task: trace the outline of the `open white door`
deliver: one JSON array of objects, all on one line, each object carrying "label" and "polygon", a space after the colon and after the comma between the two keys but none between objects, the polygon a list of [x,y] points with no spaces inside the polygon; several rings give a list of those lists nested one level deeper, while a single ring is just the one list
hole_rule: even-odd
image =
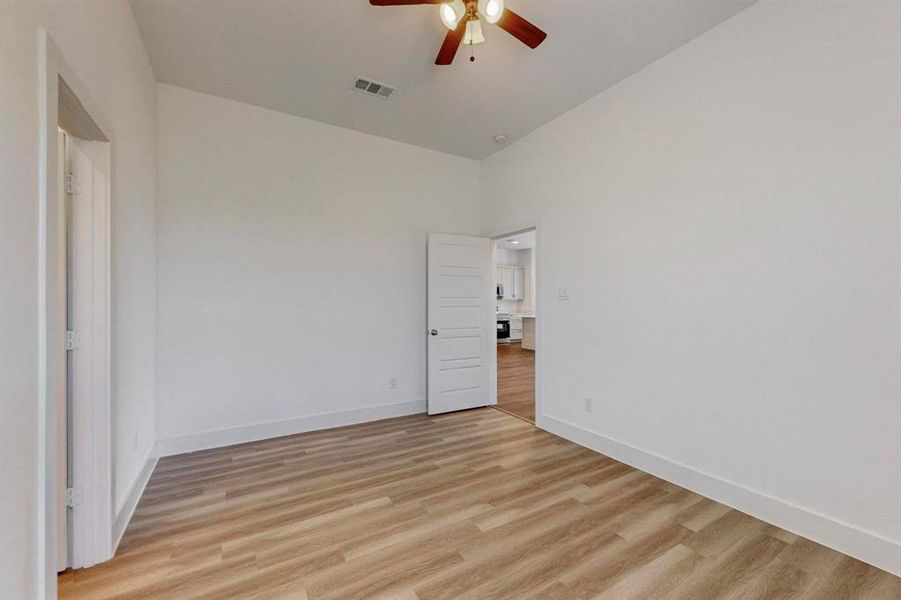
[{"label": "open white door", "polygon": [[[93,377],[91,372],[92,322],[92,305],[90,301],[93,283],[92,258],[93,248],[91,211],[93,204],[93,166],[91,162],[91,142],[67,134],[66,141],[67,170],[70,182],[67,187],[67,330],[71,331],[71,344],[67,346],[68,384],[68,409],[71,410],[67,454],[71,452],[68,474],[69,485],[74,496],[80,496],[93,480],[93,460],[78,454],[86,448],[74,437],[79,433],[91,431],[90,399],[93,395]],[[91,558],[91,541],[95,535],[89,515],[90,503],[74,501],[69,504],[68,515],[72,537],[69,550],[70,566],[77,568],[90,566],[99,561]]]},{"label": "open white door", "polygon": [[[55,399],[57,412],[56,419],[57,456],[56,468],[56,571],[61,572],[67,569],[69,565],[68,540],[69,512],[68,506],[69,466],[68,459],[69,455],[68,384],[61,387]],[[61,229],[62,242],[60,248],[59,264],[66,266],[60,272],[60,289],[67,290],[69,278],[68,247],[69,216],[70,205],[65,186],[65,176],[73,171],[67,162],[67,136],[62,130],[58,130],[57,134],[57,176],[59,200],[59,206],[65,216],[65,224]],[[68,290],[59,302],[60,321],[68,327]]]},{"label": "open white door", "polygon": [[496,342],[495,284],[492,269],[492,242],[489,238],[430,233],[428,240],[428,298],[427,303],[428,343],[428,415],[436,414],[493,404],[496,400],[490,389],[490,370],[494,355],[492,351]]},{"label": "open white door", "polygon": [[112,483],[109,384],[109,211],[108,144],[66,135],[67,185],[67,331],[68,401],[68,481],[70,501],[68,534],[69,568],[84,568],[109,559],[113,556]]}]

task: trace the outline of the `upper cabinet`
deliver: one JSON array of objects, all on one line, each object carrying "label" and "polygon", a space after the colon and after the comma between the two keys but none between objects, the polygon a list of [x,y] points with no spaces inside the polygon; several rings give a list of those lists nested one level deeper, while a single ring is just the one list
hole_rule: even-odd
[{"label": "upper cabinet", "polygon": [[507,300],[524,300],[524,268],[517,266],[498,265],[497,270],[497,283],[503,286],[503,294],[502,299]]},{"label": "upper cabinet", "polygon": [[513,289],[513,282],[512,271],[510,267],[502,266],[497,266],[497,285],[501,287],[502,291],[502,295],[498,299],[510,299]]},{"label": "upper cabinet", "polygon": [[513,270],[513,293],[512,300],[524,300],[524,269],[521,267],[515,267]]}]

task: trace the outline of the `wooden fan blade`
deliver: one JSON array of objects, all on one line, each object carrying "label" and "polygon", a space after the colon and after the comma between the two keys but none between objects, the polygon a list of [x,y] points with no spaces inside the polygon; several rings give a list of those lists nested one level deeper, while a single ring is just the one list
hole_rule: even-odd
[{"label": "wooden fan blade", "polygon": [[435,65],[449,65],[452,63],[458,48],[464,36],[468,19],[464,17],[465,18],[461,18],[455,30],[448,32],[436,58]]},{"label": "wooden fan blade", "polygon": [[514,12],[505,8],[503,13],[496,24],[528,46],[533,49],[542,43],[547,36],[546,33],[531,23]]},{"label": "wooden fan blade", "polygon": [[391,6],[414,5],[428,5],[439,4],[449,1],[447,0],[370,0],[370,4],[374,6]]}]

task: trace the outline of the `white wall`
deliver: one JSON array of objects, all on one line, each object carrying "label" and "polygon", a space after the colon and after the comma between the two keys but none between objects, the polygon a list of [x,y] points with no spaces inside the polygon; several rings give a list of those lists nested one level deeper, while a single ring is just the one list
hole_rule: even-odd
[{"label": "white wall", "polygon": [[[896,2],[761,2],[483,162],[482,169],[483,231],[495,231],[514,213],[520,223],[540,218],[541,391],[545,426],[877,564],[901,573],[901,442],[899,312],[901,173],[901,88],[901,6]],[[583,396],[594,397],[595,414],[583,413]],[[559,286],[570,287],[572,301],[556,300]]]},{"label": "white wall", "polygon": [[[478,233],[478,166],[476,162],[162,84],[159,88],[159,209],[158,432],[163,452],[173,452],[357,420],[425,410],[425,256],[427,232]],[[388,390],[391,377],[397,377],[397,390]]]},{"label": "white wall", "polygon": [[97,118],[111,127],[106,133],[112,140],[112,343],[113,450],[115,507],[120,507],[154,442],[155,309],[155,80],[129,5],[123,2],[1,2],[0,7],[0,170],[0,422],[0,551],[0,580],[5,598],[34,598],[39,588],[38,499],[37,399],[38,395],[37,265],[38,255],[38,31],[45,28],[102,113]]}]

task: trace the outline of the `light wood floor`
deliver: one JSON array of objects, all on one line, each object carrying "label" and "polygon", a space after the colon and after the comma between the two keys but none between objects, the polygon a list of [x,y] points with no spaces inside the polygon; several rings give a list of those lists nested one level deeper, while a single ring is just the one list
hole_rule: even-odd
[{"label": "light wood floor", "polygon": [[712,598],[900,598],[901,579],[539,430],[524,422],[489,408],[435,417],[413,416],[161,459],[115,558],[102,565],[59,577],[61,598],[195,599],[255,598],[368,599],[682,598],[696,600]]},{"label": "light wood floor", "polygon": [[497,349],[498,372],[497,381],[498,388],[497,399],[497,406],[503,410],[534,423],[535,419],[535,351],[523,349],[520,342],[512,342],[508,344],[498,344]]}]

